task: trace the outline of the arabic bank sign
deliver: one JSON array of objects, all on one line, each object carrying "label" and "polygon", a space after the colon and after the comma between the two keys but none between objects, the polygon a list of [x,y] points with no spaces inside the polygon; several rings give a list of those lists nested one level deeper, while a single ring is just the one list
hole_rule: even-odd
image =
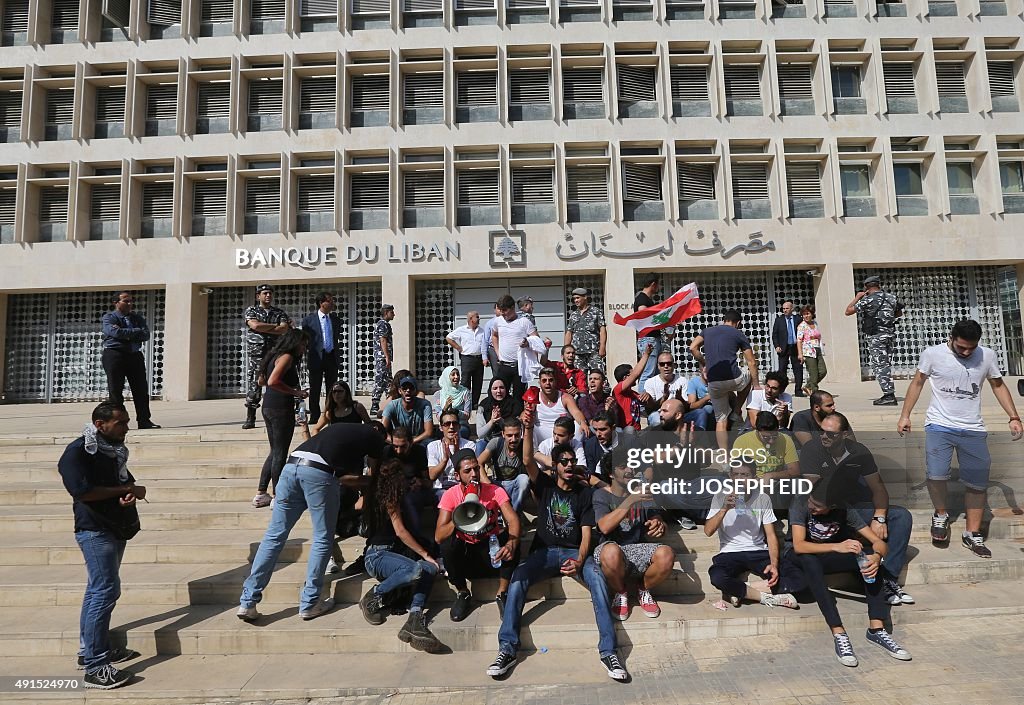
[{"label": "arabic bank sign", "polygon": [[235,249],[235,266],[240,269],[289,267],[311,271],[320,267],[344,264],[353,265],[363,263],[374,264],[378,262],[391,263],[449,262],[461,260],[461,243],[452,241],[421,243],[416,242],[384,245],[351,245],[343,247],[330,246]]},{"label": "arabic bank sign", "polygon": [[[652,237],[641,231],[631,235],[614,235],[610,233],[600,234],[592,231],[589,236],[565,232],[556,248],[556,255],[563,261],[577,261],[589,256],[616,259],[638,259],[658,256],[664,261],[673,254],[675,250],[675,236],[668,230],[663,237]],[[723,259],[728,259],[741,252],[748,255],[776,250],[774,240],[762,241],[763,234],[759,231],[749,234],[745,243],[726,246],[720,238],[717,231],[713,231],[709,242],[703,230],[698,230],[693,234],[698,242],[694,245],[684,241],[681,249],[688,256],[720,255]]]}]

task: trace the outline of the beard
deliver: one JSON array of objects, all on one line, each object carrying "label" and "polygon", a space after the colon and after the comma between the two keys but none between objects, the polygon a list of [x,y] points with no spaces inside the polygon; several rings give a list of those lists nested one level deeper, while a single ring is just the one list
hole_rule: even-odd
[{"label": "beard", "polygon": [[678,430],[681,418],[675,417],[671,417],[662,421],[662,430],[670,432],[674,432]]}]

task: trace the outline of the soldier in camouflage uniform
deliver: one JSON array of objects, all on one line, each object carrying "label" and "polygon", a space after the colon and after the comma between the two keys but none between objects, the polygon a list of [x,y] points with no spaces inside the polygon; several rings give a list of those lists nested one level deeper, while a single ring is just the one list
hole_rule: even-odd
[{"label": "soldier in camouflage uniform", "polygon": [[894,385],[891,374],[891,359],[895,337],[897,320],[903,315],[903,306],[894,294],[882,291],[880,277],[870,276],[863,281],[864,288],[846,308],[845,314],[849,316],[857,314],[861,314],[861,329],[867,340],[872,371],[881,389],[882,395],[872,403],[877,406],[897,405]]},{"label": "soldier in camouflage uniform", "polygon": [[602,311],[590,306],[588,289],[580,287],[572,291],[573,302],[577,306],[577,310],[571,313],[565,333],[564,345],[573,345],[576,350],[576,365],[581,369],[588,371],[595,369],[605,371],[606,338],[606,324]]},{"label": "soldier in camouflage uniform", "polygon": [[256,288],[257,303],[246,309],[244,315],[246,325],[245,340],[248,356],[248,363],[246,381],[246,402],[247,416],[242,428],[249,429],[256,427],[256,411],[259,407],[262,395],[262,389],[258,382],[260,362],[277,337],[285,332],[291,327],[292,321],[284,311],[272,305],[273,289],[270,285],[264,284]]},{"label": "soldier in camouflage uniform", "polygon": [[395,317],[395,310],[392,304],[383,304],[381,310],[381,317],[376,324],[373,335],[374,368],[374,387],[372,393],[372,404],[369,414],[376,417],[380,411],[380,398],[392,381],[393,345],[393,331],[390,323]]}]

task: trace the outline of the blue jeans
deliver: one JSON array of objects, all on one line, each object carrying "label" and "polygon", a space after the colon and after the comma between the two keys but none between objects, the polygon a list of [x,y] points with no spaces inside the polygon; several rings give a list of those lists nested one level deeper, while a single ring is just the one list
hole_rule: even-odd
[{"label": "blue jeans", "polygon": [[[511,654],[517,653],[520,645],[519,638],[521,621],[527,592],[530,586],[538,581],[560,575],[560,566],[568,559],[577,559],[579,552],[576,548],[549,547],[534,551],[518,566],[512,576],[498,638],[500,651]],[[603,574],[592,558],[588,556],[579,574],[589,589],[599,634],[598,649],[602,658],[611,654],[616,650],[616,634],[610,611],[607,587]]]},{"label": "blue jeans", "polygon": [[646,363],[643,371],[637,383],[637,387],[642,390],[646,380],[654,376],[657,371],[657,359],[662,350],[662,341],[660,336],[650,336],[637,339],[637,345],[638,355],[642,356],[648,344],[653,345],[653,349]]},{"label": "blue jeans", "polygon": [[289,463],[284,466],[277,485],[275,501],[270,522],[254,559],[251,573],[244,583],[240,601],[241,607],[252,608],[261,601],[263,591],[269,582],[274,568],[291,530],[307,508],[310,512],[313,530],[306,580],[300,595],[300,610],[312,609],[318,602],[323,584],[324,573],[331,553],[340,503],[341,487],[334,475],[316,468]]},{"label": "blue jeans", "polygon": [[422,610],[430,593],[438,568],[428,561],[413,559],[389,550],[390,546],[370,545],[364,553],[366,570],[369,575],[381,582],[374,591],[381,596],[414,584],[414,594],[409,607],[410,612]]},{"label": "blue jeans", "polygon": [[[899,580],[900,574],[906,562],[906,555],[912,531],[912,515],[908,510],[900,506],[889,505],[887,515],[888,532],[886,542],[888,551],[883,560],[883,567],[891,574],[894,579]],[[859,504],[853,506],[864,522],[870,525],[875,512],[873,504]]]},{"label": "blue jeans", "polygon": [[693,423],[695,429],[704,431],[713,430],[715,426],[714,408],[709,402],[702,407],[690,411],[685,414],[683,419],[684,423]]},{"label": "blue jeans", "polygon": [[512,479],[500,481],[501,486],[509,496],[511,505],[514,511],[518,512],[526,495],[529,485],[529,476],[524,472]]},{"label": "blue jeans", "polygon": [[107,531],[82,531],[74,533],[84,557],[88,580],[82,604],[80,619],[80,645],[87,673],[92,673],[109,663],[109,629],[112,612],[120,595],[120,583],[119,570],[126,544]]}]

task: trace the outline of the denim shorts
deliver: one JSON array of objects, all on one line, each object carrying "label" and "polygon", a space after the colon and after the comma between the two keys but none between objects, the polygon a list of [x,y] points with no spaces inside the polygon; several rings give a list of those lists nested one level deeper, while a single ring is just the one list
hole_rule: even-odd
[{"label": "denim shorts", "polygon": [[926,473],[929,480],[948,480],[951,476],[951,465],[953,450],[956,449],[961,483],[974,490],[983,490],[987,489],[991,464],[991,458],[987,445],[987,431],[961,430],[931,424],[925,426]]}]

